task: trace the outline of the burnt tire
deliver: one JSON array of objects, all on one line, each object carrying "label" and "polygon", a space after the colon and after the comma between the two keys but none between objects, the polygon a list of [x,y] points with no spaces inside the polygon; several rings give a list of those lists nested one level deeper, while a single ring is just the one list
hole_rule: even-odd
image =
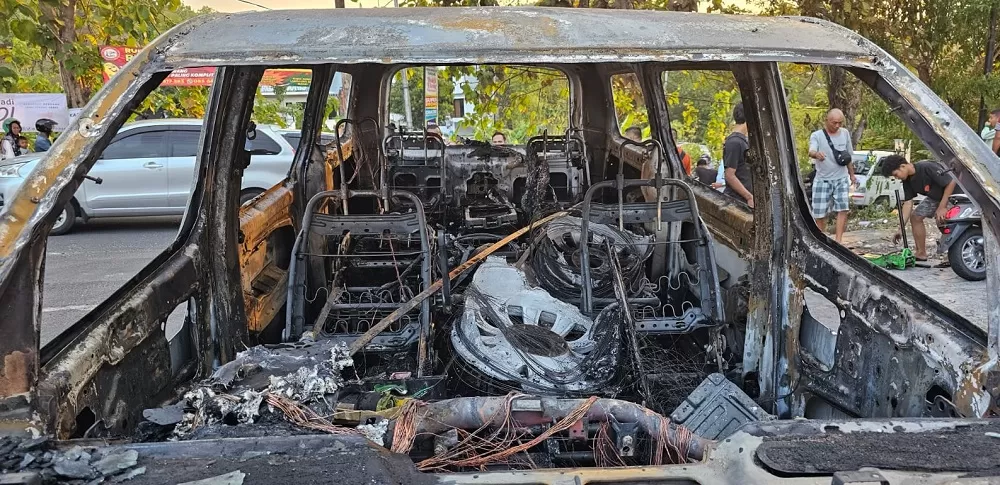
[{"label": "burnt tire", "polygon": [[50,235],[56,236],[65,234],[71,231],[71,230],[75,224],[77,215],[75,206],[74,206],[72,202],[66,204],[62,212],[59,216],[50,233]]},{"label": "burnt tire", "polygon": [[986,277],[983,231],[981,227],[970,227],[949,247],[948,256],[950,266],[957,275],[964,279],[971,281],[983,281]]},{"label": "burnt tire", "polygon": [[239,201],[241,207],[251,200],[255,198],[264,192],[264,190],[256,189],[248,189],[241,192]]}]

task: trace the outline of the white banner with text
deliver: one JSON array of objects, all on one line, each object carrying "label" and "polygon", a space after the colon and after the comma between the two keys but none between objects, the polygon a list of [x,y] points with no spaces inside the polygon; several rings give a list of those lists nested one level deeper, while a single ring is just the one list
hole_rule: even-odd
[{"label": "white banner with text", "polygon": [[54,130],[58,132],[65,129],[69,123],[69,112],[65,94],[60,93],[48,94],[6,94],[0,93],[0,122],[12,118],[18,119],[24,132],[34,132],[36,121],[43,118],[54,120],[57,124]]}]

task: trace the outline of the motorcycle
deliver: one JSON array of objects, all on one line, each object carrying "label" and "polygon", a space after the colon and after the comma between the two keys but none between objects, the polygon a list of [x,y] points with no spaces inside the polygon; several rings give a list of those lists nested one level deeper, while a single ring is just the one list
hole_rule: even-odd
[{"label": "motorcycle", "polygon": [[984,249],[984,241],[980,210],[967,195],[957,194],[951,196],[949,200],[953,206],[948,210],[945,222],[937,224],[943,236],[938,243],[938,254],[947,253],[950,266],[957,275],[969,281],[983,281],[986,277],[986,263]]}]

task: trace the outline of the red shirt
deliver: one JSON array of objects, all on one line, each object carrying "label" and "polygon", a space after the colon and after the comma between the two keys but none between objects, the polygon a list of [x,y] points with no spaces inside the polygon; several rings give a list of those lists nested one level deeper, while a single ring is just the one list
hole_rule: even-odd
[{"label": "red shirt", "polygon": [[678,155],[681,160],[685,175],[690,176],[692,172],[692,164],[691,157],[684,150],[677,146]]}]

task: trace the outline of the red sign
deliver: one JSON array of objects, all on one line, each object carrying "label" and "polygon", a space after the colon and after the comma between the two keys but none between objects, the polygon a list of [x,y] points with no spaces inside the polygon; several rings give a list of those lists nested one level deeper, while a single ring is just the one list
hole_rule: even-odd
[{"label": "red sign", "polygon": [[[307,69],[270,69],[265,71],[260,84],[266,94],[272,94],[274,86],[285,86],[288,93],[308,92],[311,81],[311,71]],[[170,87],[183,86],[211,86],[214,78],[215,67],[196,67],[194,68],[181,68],[174,70],[160,85]],[[100,51],[103,62],[103,78],[105,83],[132,59],[142,49],[122,46],[101,46]]]},{"label": "red sign", "polygon": [[[215,71],[215,67],[200,67],[174,70],[164,81],[160,86],[211,86]],[[103,60],[103,78],[105,83],[130,61],[134,56],[140,52],[139,48],[119,46],[100,46],[100,53]]]},{"label": "red sign", "polygon": [[211,67],[200,67],[198,68],[182,68],[174,70],[161,84],[161,86],[211,86],[214,78],[215,68]]}]

